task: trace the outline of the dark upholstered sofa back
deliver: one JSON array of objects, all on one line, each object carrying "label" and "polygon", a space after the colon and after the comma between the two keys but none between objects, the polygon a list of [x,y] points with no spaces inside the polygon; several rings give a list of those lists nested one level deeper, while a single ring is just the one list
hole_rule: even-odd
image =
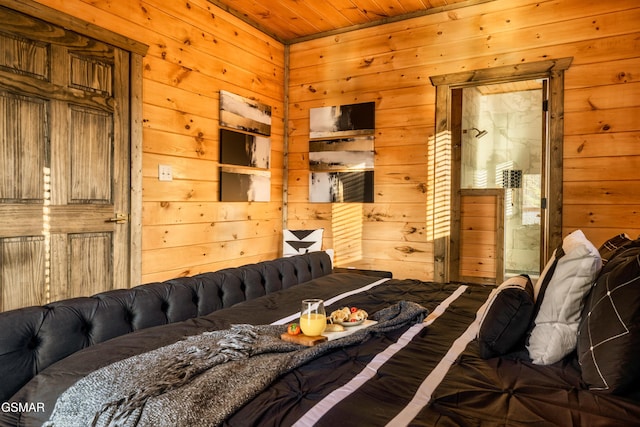
[{"label": "dark upholstered sofa back", "polygon": [[59,360],[81,349],[109,339],[141,329],[185,320],[196,317],[302,283],[332,272],[331,261],[326,252],[313,252],[307,254],[269,261],[156,283],[147,284],[128,289],[114,290],[87,297],[64,300],[37,307],[31,307],[0,313],[0,400],[5,401],[39,372]]}]

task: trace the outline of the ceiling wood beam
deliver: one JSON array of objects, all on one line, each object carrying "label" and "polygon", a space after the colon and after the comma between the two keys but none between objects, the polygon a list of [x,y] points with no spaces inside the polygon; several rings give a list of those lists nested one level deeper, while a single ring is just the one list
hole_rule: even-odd
[{"label": "ceiling wood beam", "polygon": [[296,38],[287,41],[288,45],[306,41],[345,33],[358,30],[401,21],[438,13],[450,10],[462,8],[495,1],[496,0],[468,0],[466,1],[443,6],[430,8],[408,13],[381,18],[381,19],[338,29]]},{"label": "ceiling wood beam", "polygon": [[208,0],[209,2],[228,13],[232,15],[269,36],[286,45],[288,44],[286,40],[283,39],[279,36],[264,26],[260,24],[256,21],[251,19],[245,14],[227,5],[220,1],[216,0]]},{"label": "ceiling wood beam", "polygon": [[429,8],[393,16],[383,17],[376,20],[335,29],[302,36],[290,39],[285,39],[281,37],[273,31],[251,18],[241,11],[235,9],[226,4],[224,0],[208,0],[209,2],[255,28],[267,35],[286,45],[290,45],[319,38],[336,35],[358,30],[419,17],[477,5],[494,1],[496,0],[469,0],[436,7]]}]

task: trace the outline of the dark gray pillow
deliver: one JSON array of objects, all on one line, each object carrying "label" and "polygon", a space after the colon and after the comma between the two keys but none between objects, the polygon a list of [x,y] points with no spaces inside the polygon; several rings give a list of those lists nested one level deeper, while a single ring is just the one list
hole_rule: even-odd
[{"label": "dark gray pillow", "polygon": [[481,317],[478,335],[478,340],[481,357],[485,359],[506,354],[514,350],[520,345],[524,346],[524,338],[534,313],[533,286],[529,276],[521,275],[506,280],[491,293],[484,312]]},{"label": "dark gray pillow", "polygon": [[602,259],[603,266],[618,253],[624,250],[633,240],[625,233],[621,233],[609,239],[602,244],[598,249]]},{"label": "dark gray pillow", "polygon": [[640,354],[640,238],[629,244],[606,264],[591,291],[584,306],[579,327],[577,348],[579,361],[582,371],[582,379],[590,389],[615,394],[625,394],[636,390],[640,381],[640,364],[637,359]]}]

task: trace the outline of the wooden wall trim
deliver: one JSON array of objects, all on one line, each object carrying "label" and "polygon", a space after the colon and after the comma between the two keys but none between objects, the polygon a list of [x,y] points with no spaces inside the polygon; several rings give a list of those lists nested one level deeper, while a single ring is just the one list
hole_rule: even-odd
[{"label": "wooden wall trim", "polygon": [[[451,181],[441,180],[437,172],[439,168],[437,152],[440,150],[441,145],[448,144],[450,124],[450,114],[452,93],[448,85],[437,85],[436,90],[435,125],[434,146],[431,165],[433,172],[429,185],[432,190],[432,205],[430,206],[431,216],[429,220],[434,231],[442,229],[441,223],[451,222],[451,218],[442,218],[443,212],[436,212],[442,199],[442,193],[451,194]],[[433,275],[434,281],[446,283],[450,281],[450,272],[452,268],[450,256],[450,237],[435,234],[431,237],[434,243],[434,271]]]},{"label": "wooden wall trim", "polygon": [[220,9],[239,19],[263,33],[269,36],[286,46],[287,42],[272,31],[268,30],[265,26],[261,25],[260,23],[250,19],[243,13],[231,7],[223,2],[216,0],[206,0],[210,3],[214,5]]},{"label": "wooden wall trim", "polygon": [[[461,187],[461,174],[460,174],[462,159],[462,125],[463,113],[462,109],[463,101],[463,89],[455,89],[450,91],[449,108],[449,124],[451,144],[451,149],[450,153],[451,159],[450,186],[450,193]],[[461,206],[462,190],[459,194],[451,198],[450,233],[450,245],[449,277],[447,281],[456,281],[460,280],[460,255],[462,251],[461,234]]]},{"label": "wooden wall trim", "polygon": [[484,84],[501,83],[516,80],[526,80],[549,76],[553,72],[561,72],[569,68],[573,59],[572,57],[564,57],[566,58],[553,59],[528,63],[495,67],[434,76],[430,76],[431,83],[435,86],[447,85],[453,87],[463,87],[469,85],[477,85],[480,81]]},{"label": "wooden wall trim", "polygon": [[288,83],[290,71],[290,47],[287,45],[284,46],[284,95],[283,120],[285,124],[285,130],[283,136],[283,174],[282,197],[282,228],[283,230],[288,228],[288,195],[289,155],[289,134],[288,130],[289,122],[289,114],[290,110],[289,105],[289,95],[290,91]]},{"label": "wooden wall trim", "polygon": [[146,55],[148,49],[148,45],[118,34],[54,9],[31,0],[0,0],[0,5],[12,9],[53,24],[57,25],[86,36],[96,39],[114,46],[142,56]]},{"label": "wooden wall trim", "polygon": [[143,160],[143,72],[143,58],[141,54],[131,53],[130,58],[130,151],[131,172],[130,181],[131,188],[130,201],[130,281],[132,287],[142,282],[142,220]]},{"label": "wooden wall trim", "polygon": [[549,79],[548,108],[548,131],[547,154],[550,158],[545,162],[549,169],[547,177],[550,181],[546,184],[547,192],[546,227],[546,241],[541,241],[542,251],[541,255],[543,264],[550,257],[554,249],[561,246],[563,238],[563,189],[564,147],[564,70],[553,70]]}]

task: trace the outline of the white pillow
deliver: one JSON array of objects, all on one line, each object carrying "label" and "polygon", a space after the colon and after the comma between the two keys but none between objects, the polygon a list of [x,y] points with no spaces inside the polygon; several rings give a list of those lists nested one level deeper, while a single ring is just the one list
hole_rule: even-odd
[{"label": "white pillow", "polygon": [[[537,314],[535,314],[533,327],[528,338],[527,347],[530,357],[534,364],[545,365],[556,363],[576,348],[577,332],[584,299],[602,266],[600,254],[593,244],[587,240],[582,231],[577,230],[567,236],[563,241],[561,249],[557,249],[548,263],[536,285],[534,294],[536,299]],[[548,274],[552,274],[545,289],[540,289]],[[552,265],[555,260],[558,255],[557,263],[554,271]]]},{"label": "white pillow", "polygon": [[333,269],[334,261],[335,250],[332,248],[328,249],[325,249],[325,252],[329,255],[331,263]]}]

